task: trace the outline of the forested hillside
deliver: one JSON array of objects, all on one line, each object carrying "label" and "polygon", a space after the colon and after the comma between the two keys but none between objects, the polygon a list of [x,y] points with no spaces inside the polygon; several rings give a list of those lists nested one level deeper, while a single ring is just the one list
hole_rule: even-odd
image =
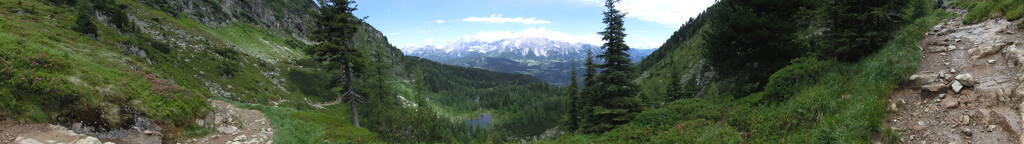
[{"label": "forested hillside", "polygon": [[[830,0],[826,1],[792,0],[721,0],[698,17],[689,20],[657,51],[638,65],[640,76],[634,81],[638,86],[637,94],[622,96],[638,99],[640,112],[629,114],[631,120],[606,131],[587,130],[587,120],[581,120],[579,130],[574,133],[541,143],[817,143],[842,143],[899,142],[898,133],[881,124],[887,115],[886,106],[889,94],[915,69],[920,58],[918,44],[931,27],[951,14],[935,8],[936,0],[871,1]],[[587,103],[594,92],[603,90],[583,88],[581,97],[572,100],[584,103],[569,109],[584,119],[602,115],[588,113]],[[597,86],[607,82],[597,80]]]}]

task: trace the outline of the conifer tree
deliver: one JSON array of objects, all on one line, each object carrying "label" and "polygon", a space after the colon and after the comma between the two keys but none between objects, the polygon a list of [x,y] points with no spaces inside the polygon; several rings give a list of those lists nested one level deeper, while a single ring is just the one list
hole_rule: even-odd
[{"label": "conifer tree", "polygon": [[569,116],[567,124],[567,128],[571,130],[577,129],[581,118],[582,118],[582,112],[581,107],[583,106],[581,96],[578,89],[579,88],[577,76],[578,72],[577,71],[577,65],[574,59],[570,67],[570,84],[568,85],[569,105]]},{"label": "conifer tree", "polygon": [[319,12],[317,16],[316,27],[311,36],[312,40],[319,42],[315,47],[306,51],[318,61],[324,64],[333,71],[339,71],[343,73],[338,75],[338,77],[344,77],[344,91],[339,98],[339,100],[349,103],[351,107],[353,124],[358,127],[360,126],[359,121],[357,105],[363,103],[367,103],[367,99],[357,92],[353,86],[355,77],[355,73],[363,73],[367,67],[367,61],[365,53],[352,45],[353,37],[362,23],[362,20],[355,17],[352,13],[356,8],[349,6],[355,3],[348,0],[330,0],[328,1],[319,3],[320,7]]},{"label": "conifer tree", "polygon": [[623,19],[626,14],[615,8],[615,4],[621,0],[606,0],[605,6],[608,10],[604,13],[603,23],[607,24],[607,27],[601,32],[602,38],[605,42],[601,47],[606,51],[597,57],[604,59],[604,63],[599,66],[605,70],[597,74],[594,85],[591,90],[593,93],[587,96],[589,100],[589,108],[591,112],[588,113],[589,120],[585,132],[601,132],[609,130],[619,125],[624,124],[632,119],[632,114],[639,111],[639,104],[634,96],[637,91],[637,86],[631,82],[636,76],[635,71],[630,60],[627,52],[630,48],[625,44],[624,40],[625,36]]}]

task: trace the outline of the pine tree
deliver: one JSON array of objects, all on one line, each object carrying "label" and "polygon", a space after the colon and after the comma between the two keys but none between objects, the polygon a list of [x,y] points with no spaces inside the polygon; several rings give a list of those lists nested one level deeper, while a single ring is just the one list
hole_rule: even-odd
[{"label": "pine tree", "polygon": [[568,87],[569,103],[569,116],[567,124],[567,128],[571,130],[575,130],[575,129],[579,128],[580,119],[582,118],[582,112],[581,107],[583,106],[581,96],[578,89],[579,88],[577,76],[578,72],[577,71],[577,67],[576,62],[574,59],[570,67],[570,83]]},{"label": "pine tree", "polygon": [[830,45],[822,48],[826,56],[837,58],[841,60],[858,60],[876,51],[882,47],[891,36],[893,31],[899,28],[899,24],[908,21],[902,17],[903,11],[907,6],[910,1],[898,0],[829,0],[825,6],[824,11],[823,25],[829,29],[824,33],[827,38]]},{"label": "pine tree", "polygon": [[597,74],[592,90],[593,94],[588,95],[590,110],[588,123],[589,127],[585,128],[585,132],[601,132],[609,130],[619,125],[624,124],[632,119],[632,114],[639,111],[639,106],[637,100],[634,96],[637,91],[637,86],[631,82],[636,76],[635,71],[630,60],[627,52],[630,48],[625,44],[624,39],[625,38],[623,17],[625,17],[624,13],[615,8],[615,4],[621,0],[606,0],[605,5],[608,10],[603,13],[605,17],[602,21],[608,26],[600,33],[605,43],[602,47],[606,52],[598,56],[606,62],[599,66],[605,70]]},{"label": "pine tree", "polygon": [[582,131],[585,127],[586,128],[593,126],[593,118],[590,114],[593,112],[591,108],[593,101],[591,97],[594,93],[594,87],[596,83],[595,77],[597,73],[597,69],[598,65],[594,61],[593,52],[588,49],[586,59],[584,65],[586,69],[584,75],[583,85],[583,89],[579,96],[577,97],[579,106],[573,108],[580,112],[579,116],[579,120],[576,125],[578,130]]},{"label": "pine tree", "polygon": [[349,6],[355,3],[347,0],[332,0],[320,4],[319,14],[317,16],[316,27],[311,36],[312,40],[319,42],[316,46],[306,52],[311,55],[318,61],[328,66],[331,70],[344,72],[337,77],[344,77],[344,91],[338,99],[339,100],[349,103],[351,107],[353,124],[360,128],[357,105],[363,103],[367,103],[367,99],[357,92],[354,87],[355,73],[363,73],[367,68],[368,63],[364,52],[352,45],[353,37],[362,23],[362,20],[355,17],[351,13],[357,9]]}]

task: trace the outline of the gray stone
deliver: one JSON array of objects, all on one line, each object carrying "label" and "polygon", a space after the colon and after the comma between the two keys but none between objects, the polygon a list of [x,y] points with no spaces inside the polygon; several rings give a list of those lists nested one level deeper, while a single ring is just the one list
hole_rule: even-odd
[{"label": "gray stone", "polygon": [[30,138],[18,137],[14,139],[14,144],[44,144],[44,143],[38,140]]},{"label": "gray stone", "polygon": [[959,98],[954,97],[950,96],[951,97],[946,97],[946,98],[942,100],[940,104],[945,108],[955,108],[958,106],[959,102]]},{"label": "gray stone", "polygon": [[931,92],[938,92],[945,88],[946,88],[947,85],[940,83],[934,83],[930,84],[922,86],[922,89]]},{"label": "gray stone", "polygon": [[970,122],[970,116],[966,115],[963,115],[960,119],[960,124],[964,125],[968,125]]},{"label": "gray stone", "polygon": [[964,85],[960,82],[956,80],[954,80],[952,84],[950,86],[954,92],[959,93],[964,87]]},{"label": "gray stone", "polygon": [[98,139],[94,137],[85,137],[85,138],[77,140],[72,144],[102,144],[102,142]]},{"label": "gray stone", "polygon": [[970,74],[960,74],[955,77],[955,79],[965,86],[970,87],[971,87],[978,83],[977,82],[974,77]]},{"label": "gray stone", "polygon": [[218,127],[217,130],[222,133],[229,134],[236,134],[238,132],[238,128],[234,126],[220,126],[222,127]]}]

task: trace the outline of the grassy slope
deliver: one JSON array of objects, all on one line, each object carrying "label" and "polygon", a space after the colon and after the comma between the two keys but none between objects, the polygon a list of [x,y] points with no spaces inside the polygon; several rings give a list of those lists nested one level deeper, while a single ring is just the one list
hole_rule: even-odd
[{"label": "grassy slope", "polygon": [[[919,60],[918,44],[924,37],[925,32],[950,14],[939,11],[933,11],[903,28],[883,49],[859,62],[847,63],[823,60],[807,59],[799,60],[773,75],[773,79],[768,83],[781,83],[792,86],[789,90],[794,94],[788,100],[777,103],[765,103],[761,100],[763,93],[758,93],[738,99],[733,99],[726,87],[732,84],[725,82],[713,82],[706,93],[708,98],[683,99],[640,113],[634,121],[609,132],[595,135],[573,134],[538,143],[725,143],[869,143],[875,136],[881,136],[885,140],[893,140],[894,133],[881,126],[887,112],[884,107],[891,92],[903,78],[913,72]],[[655,67],[665,67],[651,72],[655,78],[641,81],[644,94],[662,95],[663,87],[668,82],[654,81],[659,76],[666,76],[673,69],[685,69],[699,59],[699,38],[694,38]],[[786,76],[812,77],[812,79],[797,81],[783,81]],[[744,138],[743,133],[748,133],[750,137]]]},{"label": "grassy slope", "polygon": [[[206,130],[192,125],[192,120],[205,115],[207,106],[204,99],[218,96],[209,89],[211,83],[233,95],[222,98],[234,101],[265,104],[275,100],[289,100],[278,107],[250,104],[245,106],[265,111],[279,131],[279,142],[321,142],[325,140],[341,142],[363,142],[376,140],[372,133],[360,128],[355,128],[337,115],[347,115],[346,108],[333,108],[316,112],[302,103],[304,98],[317,100],[322,98],[301,92],[293,80],[284,78],[279,73],[294,71],[314,71],[291,62],[306,57],[297,49],[289,48],[285,41],[294,41],[290,36],[239,23],[217,28],[208,27],[186,17],[172,17],[165,13],[132,1],[121,0],[116,3],[128,6],[127,13],[152,26],[143,27],[166,36],[180,39],[188,45],[184,47],[159,41],[148,35],[131,33],[120,33],[118,29],[99,24],[99,35],[94,38],[72,31],[77,12],[68,6],[55,6],[43,1],[17,0],[0,0],[0,64],[0,70],[0,112],[0,116],[39,122],[57,122],[86,119],[111,122],[114,126],[121,118],[119,111],[122,106],[142,111],[165,127],[170,135],[183,134],[195,136]],[[119,44],[134,44],[147,52],[149,58],[143,59],[124,53]],[[170,51],[163,52],[153,44],[170,45]],[[340,133],[340,131],[363,131],[359,133]],[[186,37],[202,37],[198,41]],[[224,74],[229,67],[232,72],[228,75]]]},{"label": "grassy slope", "polygon": [[1010,20],[1016,20],[1022,18],[1024,15],[1024,0],[957,0],[953,3],[958,6],[969,10],[963,21],[966,23],[977,23],[991,18],[1004,17]]},{"label": "grassy slope", "polygon": [[[100,31],[95,38],[70,30],[75,24],[77,11],[71,6],[56,6],[44,1],[28,0],[0,0],[0,64],[0,100],[0,117],[55,123],[84,119],[117,122],[122,118],[118,113],[122,106],[142,111],[166,128],[172,140],[193,136],[199,136],[210,131],[194,125],[192,121],[205,115],[208,107],[204,99],[211,98],[228,100],[244,107],[260,110],[266,114],[278,131],[275,140],[279,143],[316,143],[325,141],[341,143],[383,142],[383,138],[365,129],[352,127],[347,121],[348,107],[332,106],[325,110],[314,110],[304,103],[306,98],[315,101],[333,100],[329,90],[322,88],[325,83],[317,82],[326,78],[325,72],[315,69],[301,50],[302,44],[296,44],[297,40],[274,30],[267,30],[239,22],[222,27],[209,27],[187,17],[176,17],[134,1],[116,0],[116,4],[122,4],[129,8],[124,11],[146,25],[139,26],[154,34],[123,32],[115,27],[101,24],[93,17]],[[367,25],[357,36],[356,46],[367,49],[375,61],[387,67],[390,78],[389,86],[407,99],[422,106],[437,103],[429,101],[434,92],[415,82],[445,72],[423,72],[411,64],[405,64],[401,52],[389,45],[384,37]],[[134,45],[147,52],[147,58],[140,58],[124,52],[120,45]],[[455,122],[467,114],[442,112]],[[282,102],[278,107],[266,106],[272,102]],[[168,38],[180,41],[167,43]],[[32,62],[50,65],[37,65]]]}]

